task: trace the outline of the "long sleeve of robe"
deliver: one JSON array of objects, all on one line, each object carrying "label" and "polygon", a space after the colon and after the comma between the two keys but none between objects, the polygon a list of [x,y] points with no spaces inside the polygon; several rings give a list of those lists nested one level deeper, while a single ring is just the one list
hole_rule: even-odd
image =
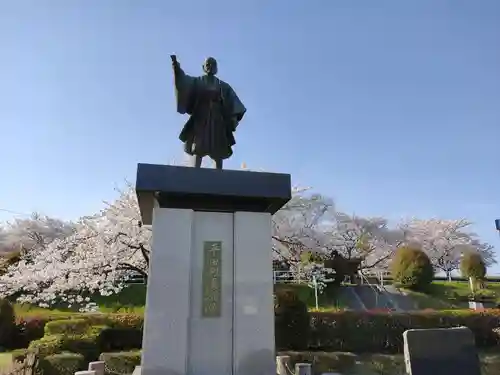
[{"label": "long sleeve of robe", "polygon": [[174,71],[174,80],[176,99],[177,108],[177,112],[181,114],[192,114],[191,112],[193,105],[192,101],[194,96],[195,89],[195,85],[197,77],[193,77],[188,75],[178,66]]}]

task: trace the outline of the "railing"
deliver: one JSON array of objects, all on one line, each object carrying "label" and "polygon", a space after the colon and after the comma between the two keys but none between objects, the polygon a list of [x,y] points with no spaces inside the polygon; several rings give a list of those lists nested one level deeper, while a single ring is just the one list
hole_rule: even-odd
[{"label": "railing", "polygon": [[134,274],[128,279],[127,279],[125,283],[128,284],[146,284],[146,280],[144,276],[140,274],[136,273],[138,274]]},{"label": "railing", "polygon": [[378,306],[378,299],[379,293],[382,293],[392,307],[388,306],[384,306],[396,310],[400,310],[397,304],[386,289],[383,282],[383,273],[387,274],[387,271],[378,271],[375,273],[368,273],[368,276],[373,275],[378,275],[379,277],[380,284],[376,285],[371,284],[365,274],[361,271],[358,271],[359,274],[363,282],[369,285],[374,292],[376,296],[376,306]]},{"label": "railing", "polygon": [[383,270],[363,270],[364,275],[368,278],[369,277],[375,277],[380,285],[384,286],[384,280],[391,279],[391,274],[389,271]]},{"label": "railing", "polygon": [[275,284],[279,283],[296,284],[308,283],[309,281],[306,279],[301,278],[299,274],[289,271],[273,271],[273,283]]},{"label": "railing", "polygon": [[378,308],[379,303],[378,302],[379,292],[369,281],[362,271],[359,271],[358,274],[359,275],[361,280],[361,284],[365,284],[369,286],[372,290],[374,292],[375,298],[375,307],[376,305]]},{"label": "railing", "polygon": [[[273,271],[273,283],[276,284],[280,283],[297,284],[311,284],[314,282],[313,278],[301,277],[300,273],[289,271]],[[334,280],[332,279],[323,279],[324,282],[328,283]],[[335,274],[335,271],[330,271],[329,274]]]}]

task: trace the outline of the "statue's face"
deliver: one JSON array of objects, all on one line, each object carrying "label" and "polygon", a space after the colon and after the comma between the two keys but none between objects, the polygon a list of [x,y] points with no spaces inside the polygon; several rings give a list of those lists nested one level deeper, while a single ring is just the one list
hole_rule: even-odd
[{"label": "statue's face", "polygon": [[216,60],[213,57],[208,57],[203,65],[203,69],[205,73],[209,75],[213,75],[217,74],[217,64]]}]

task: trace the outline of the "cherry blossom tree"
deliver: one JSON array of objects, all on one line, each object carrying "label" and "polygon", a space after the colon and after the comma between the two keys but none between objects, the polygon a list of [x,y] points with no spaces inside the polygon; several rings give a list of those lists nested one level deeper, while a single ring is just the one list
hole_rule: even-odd
[{"label": "cherry blossom tree", "polygon": [[305,251],[315,250],[321,247],[322,238],[321,233],[333,217],[334,207],[332,200],[321,195],[317,194],[309,194],[309,188],[304,188],[294,187],[292,195],[292,199],[279,211],[273,216],[273,250],[277,258],[286,260],[289,264],[295,264],[301,260],[301,254]]},{"label": "cherry blossom tree", "polygon": [[299,262],[303,253],[314,253],[320,258],[327,259],[331,258],[335,250],[347,259],[362,258],[362,268],[386,268],[387,262],[395,251],[404,241],[404,231],[399,228],[389,228],[386,218],[367,218],[336,211],[331,200],[319,195],[305,196],[298,194],[287,206],[275,216],[275,239],[277,251],[280,255],[286,254],[292,261]]},{"label": "cherry blossom tree", "polygon": [[386,268],[389,260],[396,250],[404,241],[404,231],[399,228],[390,228],[386,220],[382,218],[365,218],[336,211],[332,200],[324,196],[316,194],[309,194],[308,189],[296,190],[294,197],[288,204],[274,216],[274,250],[277,258],[286,261],[294,277],[309,281],[309,285],[313,287],[313,277],[321,289],[326,286],[324,282],[331,272],[323,267],[324,261],[333,258],[336,252],[348,259],[361,258],[361,269],[380,270]]},{"label": "cherry blossom tree", "polygon": [[[73,304],[90,306],[90,294],[109,295],[121,291],[127,280],[137,274],[147,279],[151,247],[151,228],[142,225],[134,187],[129,186],[119,192],[119,196],[114,202],[108,203],[100,213],[83,218],[69,227],[63,222],[47,218],[37,227],[18,223],[19,227],[32,228],[27,232],[41,234],[27,237],[32,240],[30,251],[21,255],[18,262],[9,266],[4,274],[0,276],[0,296],[18,295],[21,302],[36,302],[44,305],[62,301]],[[359,257],[363,259],[362,267],[369,269],[384,268],[394,252],[401,244],[411,241],[418,242],[430,254],[435,266],[445,271],[457,269],[458,265],[456,256],[461,246],[473,247],[480,252],[487,263],[494,261],[491,246],[481,243],[475,235],[467,231],[469,223],[465,221],[417,220],[409,221],[399,227],[390,227],[385,218],[365,218],[336,211],[332,200],[319,194],[312,194],[308,188],[294,188],[292,198],[273,218],[273,250],[276,258],[286,261],[294,272],[306,278],[322,274],[321,267],[313,263],[304,265],[301,261],[304,252],[313,252],[326,260],[336,250],[348,259]],[[5,239],[5,232],[0,233]]]},{"label": "cherry blossom tree", "polygon": [[[46,246],[33,248],[29,257],[22,257],[18,263],[8,268],[7,273],[0,277],[0,295],[20,294],[20,300],[25,302],[50,303],[61,301],[81,304],[84,292],[106,295],[119,292],[130,277],[138,274],[147,279],[148,273],[151,239],[151,228],[142,225],[136,195],[132,186],[128,186],[125,190],[119,192],[119,196],[113,203],[107,203],[105,209],[98,214],[83,218],[76,223],[74,232],[65,238],[55,239]],[[306,189],[296,188],[291,202],[276,215],[273,226],[273,240],[276,253],[293,260],[299,253],[295,251],[304,247],[313,232],[332,204],[329,200],[317,195],[305,196]]]},{"label": "cherry blossom tree", "polygon": [[19,250],[22,248],[26,252],[38,247],[44,247],[56,239],[63,238],[69,235],[74,231],[75,227],[74,223],[69,222],[36,213],[33,213],[29,218],[18,218],[2,226],[0,232],[0,252],[7,252]]},{"label": "cherry blossom tree", "polygon": [[9,243],[8,242],[8,233],[5,227],[1,225],[0,226],[0,252],[6,252],[11,251],[11,248]]},{"label": "cherry blossom tree", "polygon": [[388,223],[387,219],[379,217],[364,217],[338,212],[336,215],[336,221],[331,236],[331,241],[330,250],[336,250],[347,259],[358,258],[362,258],[361,269],[386,269],[389,261],[396,250],[405,240],[405,232],[399,228],[391,228]]},{"label": "cherry blossom tree", "polygon": [[490,244],[481,242],[477,235],[470,230],[472,223],[465,219],[452,220],[434,219],[423,220],[419,219],[410,219],[401,226],[406,232],[408,242],[420,246],[428,255],[435,269],[444,273],[449,280],[451,280],[452,272],[459,268],[461,256],[464,252],[472,250],[477,252],[482,256],[487,266],[496,263],[493,248]]},{"label": "cherry blossom tree", "polygon": [[0,278],[0,294],[5,295],[20,294],[20,302],[42,302],[51,303],[64,300],[70,304],[88,302],[83,299],[82,292],[106,295],[118,292],[122,289],[124,281],[131,277],[131,271],[147,276],[151,230],[141,225],[138,205],[133,188],[121,191],[118,199],[109,205],[99,214],[83,218],[77,223],[75,232],[63,239],[56,239],[46,246],[34,248],[28,257],[23,257],[16,265],[9,267],[7,273]]}]

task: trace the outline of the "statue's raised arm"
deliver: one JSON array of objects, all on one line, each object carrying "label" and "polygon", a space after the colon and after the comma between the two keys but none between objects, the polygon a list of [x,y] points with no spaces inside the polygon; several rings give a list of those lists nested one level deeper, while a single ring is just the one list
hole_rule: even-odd
[{"label": "statue's raised arm", "polygon": [[195,78],[188,75],[183,71],[177,59],[176,55],[170,55],[172,61],[172,65],[174,78],[174,83],[177,106],[177,112],[181,114],[192,114],[190,107],[193,107],[190,103],[191,99],[193,95]]},{"label": "statue's raised arm", "polygon": [[172,67],[175,75],[176,74],[181,72],[184,73],[180,67],[180,63],[178,62],[177,57],[176,55],[170,55],[172,62]]}]

